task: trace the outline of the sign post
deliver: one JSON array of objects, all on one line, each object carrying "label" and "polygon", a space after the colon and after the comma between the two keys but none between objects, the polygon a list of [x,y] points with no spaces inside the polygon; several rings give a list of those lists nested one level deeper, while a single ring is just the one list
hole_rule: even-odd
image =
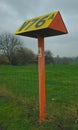
[{"label": "sign post", "polygon": [[19,35],[26,36],[34,38],[37,38],[38,40],[38,63],[39,79],[39,106],[40,110],[39,114],[40,118],[41,121],[45,119],[46,115],[45,110],[46,104],[46,100],[45,85],[45,63],[44,48],[44,37],[56,36],[58,35],[67,34],[68,32],[66,28],[60,13],[61,12],[58,11],[54,12],[41,16],[27,20],[19,27],[21,28],[18,28],[14,34]]},{"label": "sign post", "polygon": [[38,63],[39,77],[39,102],[40,106],[39,107],[40,111],[39,109],[40,113],[39,112],[40,119],[41,121],[45,119],[45,113],[46,107],[45,109],[46,105],[46,100],[45,87],[45,62],[44,49],[44,37],[38,36]]}]

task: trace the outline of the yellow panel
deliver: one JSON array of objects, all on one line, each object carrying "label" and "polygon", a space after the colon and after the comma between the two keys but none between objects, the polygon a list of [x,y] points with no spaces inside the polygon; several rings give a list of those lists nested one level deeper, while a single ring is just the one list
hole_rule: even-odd
[{"label": "yellow panel", "polygon": [[48,27],[55,17],[58,12],[52,12],[54,13],[47,14],[43,16],[37,17],[32,19],[26,20],[23,24],[15,33],[16,34],[20,34],[21,33],[33,31],[43,29]]}]

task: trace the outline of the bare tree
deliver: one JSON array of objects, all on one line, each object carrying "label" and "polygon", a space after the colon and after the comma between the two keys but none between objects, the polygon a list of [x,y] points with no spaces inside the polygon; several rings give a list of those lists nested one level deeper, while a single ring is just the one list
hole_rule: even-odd
[{"label": "bare tree", "polygon": [[13,34],[8,33],[4,33],[0,35],[0,50],[2,51],[3,55],[7,56],[10,62],[11,62],[13,54],[14,54],[17,49],[21,47],[21,43],[20,39],[13,35]]},{"label": "bare tree", "polygon": [[45,53],[45,62],[49,64],[51,63],[54,64],[54,60],[52,52],[50,50],[46,50]]}]

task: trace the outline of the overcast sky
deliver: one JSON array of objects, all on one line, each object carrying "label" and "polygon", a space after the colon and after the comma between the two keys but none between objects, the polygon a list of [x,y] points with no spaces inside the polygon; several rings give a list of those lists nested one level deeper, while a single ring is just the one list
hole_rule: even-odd
[{"label": "overcast sky", "polygon": [[[68,34],[64,35],[63,35],[52,37],[45,38],[45,49],[47,50],[51,50],[54,55],[55,56],[59,55],[60,56],[78,56],[78,21],[78,0],[0,0],[0,33],[5,32],[7,32],[14,33],[16,30],[25,20],[35,17],[50,13],[50,12],[59,11],[60,11],[61,14],[68,31]],[[23,37],[21,37],[26,45],[28,47],[35,51],[37,51],[37,40],[33,38]]]}]

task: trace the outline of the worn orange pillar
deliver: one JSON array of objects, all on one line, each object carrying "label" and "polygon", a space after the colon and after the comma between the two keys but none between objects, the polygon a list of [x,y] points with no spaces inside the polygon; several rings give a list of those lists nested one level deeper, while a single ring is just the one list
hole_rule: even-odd
[{"label": "worn orange pillar", "polygon": [[39,108],[40,114],[39,112],[40,120],[41,121],[43,121],[45,118],[45,112],[46,102],[45,89],[45,62],[44,49],[44,37],[39,36],[38,39],[38,64],[39,78]]}]

